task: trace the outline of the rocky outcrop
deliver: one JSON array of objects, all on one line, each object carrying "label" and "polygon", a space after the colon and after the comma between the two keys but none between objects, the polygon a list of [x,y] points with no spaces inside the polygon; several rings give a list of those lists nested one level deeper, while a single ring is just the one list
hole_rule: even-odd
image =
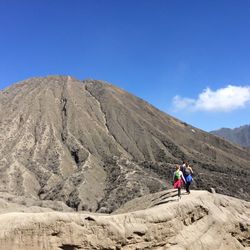
[{"label": "rocky outcrop", "polygon": [[0,192],[3,192],[36,200],[43,200],[60,201],[77,211],[93,211],[112,212],[131,199],[171,187],[171,181],[175,163],[180,163],[187,158],[193,166],[195,175],[193,187],[200,189],[209,189],[213,186],[218,192],[249,200],[250,196],[250,187],[248,183],[250,175],[250,155],[249,151],[210,134],[188,125],[158,110],[146,102],[114,86],[101,81],[92,80],[80,81],[68,76],[53,76],[49,77],[29,79],[14,85],[0,92]]},{"label": "rocky outcrop", "polygon": [[0,192],[0,214],[4,213],[13,212],[42,212],[55,211],[72,212],[75,210],[67,206],[64,202],[60,201],[44,200],[36,199],[22,196],[18,196],[7,193]]},{"label": "rocky outcrop", "polygon": [[250,247],[250,203],[222,195],[209,193],[205,191],[194,191],[189,195],[183,195],[181,201],[176,198],[176,191],[169,190],[133,200],[126,204],[121,209],[119,214],[110,215],[87,213],[62,213],[56,212],[34,213],[4,213],[0,215],[0,239],[1,249],[10,250],[37,250],[62,249],[66,250],[81,249],[121,249],[125,250],[132,249],[209,249],[213,250],[217,249],[221,250],[246,249]]}]

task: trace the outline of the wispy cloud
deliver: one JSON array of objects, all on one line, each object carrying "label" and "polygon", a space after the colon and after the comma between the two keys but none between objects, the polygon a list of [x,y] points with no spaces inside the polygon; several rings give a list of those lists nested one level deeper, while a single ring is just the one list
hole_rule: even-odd
[{"label": "wispy cloud", "polygon": [[245,107],[250,101],[250,86],[238,86],[228,85],[227,87],[218,89],[214,91],[209,88],[204,89],[198,96],[197,99],[193,99],[179,96],[178,95],[173,98],[172,102],[176,110],[180,110],[199,111],[197,110],[206,111],[211,111],[228,112],[240,108]]}]

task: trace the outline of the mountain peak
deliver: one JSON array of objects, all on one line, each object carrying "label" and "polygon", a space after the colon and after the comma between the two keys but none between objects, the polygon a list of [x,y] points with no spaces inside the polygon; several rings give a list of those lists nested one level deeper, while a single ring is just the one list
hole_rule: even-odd
[{"label": "mountain peak", "polygon": [[211,132],[211,133],[219,136],[227,140],[240,145],[244,147],[250,147],[250,125],[244,125],[237,128],[229,129],[231,128],[222,128],[218,130],[212,131]]}]

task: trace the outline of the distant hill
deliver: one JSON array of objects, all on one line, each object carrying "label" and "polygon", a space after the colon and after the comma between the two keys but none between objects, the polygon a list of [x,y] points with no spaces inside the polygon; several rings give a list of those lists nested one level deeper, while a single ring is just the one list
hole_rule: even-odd
[{"label": "distant hill", "polygon": [[240,145],[244,147],[250,147],[250,125],[247,125],[232,129],[228,128],[222,128],[218,130],[212,131],[211,132],[212,134],[217,135],[225,139]]}]

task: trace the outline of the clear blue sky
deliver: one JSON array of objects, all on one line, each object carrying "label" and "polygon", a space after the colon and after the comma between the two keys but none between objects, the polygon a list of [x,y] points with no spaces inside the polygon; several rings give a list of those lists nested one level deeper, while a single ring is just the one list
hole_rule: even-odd
[{"label": "clear blue sky", "polygon": [[223,127],[235,127],[250,123],[250,0],[199,0],[195,1],[191,0],[90,0],[44,0],[40,1],[28,0],[0,0],[0,89],[19,81],[35,76],[42,76],[59,74],[66,75],[71,75],[79,79],[91,78],[105,80],[126,90],[144,99],[160,109],[194,126],[207,131]]}]

